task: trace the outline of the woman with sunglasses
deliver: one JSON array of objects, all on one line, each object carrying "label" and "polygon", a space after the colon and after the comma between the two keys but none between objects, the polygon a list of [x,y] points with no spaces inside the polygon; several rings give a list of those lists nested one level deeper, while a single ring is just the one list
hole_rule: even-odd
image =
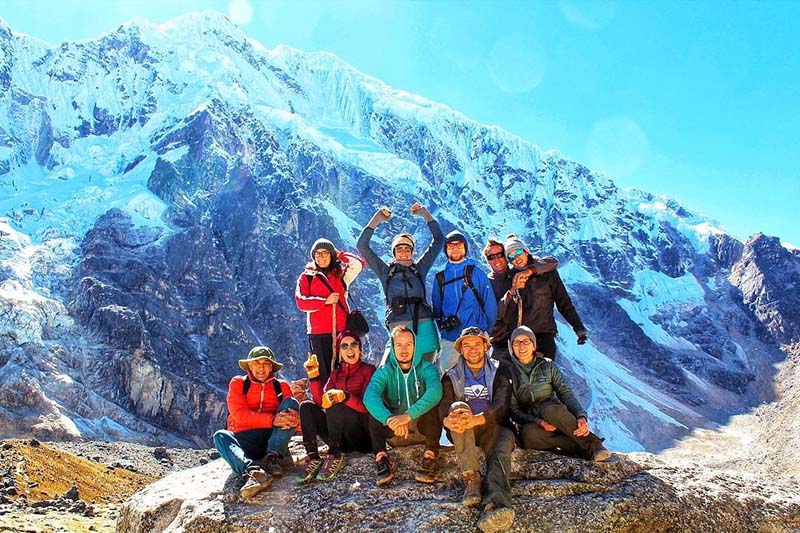
[{"label": "woman with sunglasses", "polygon": [[538,347],[545,357],[554,360],[556,356],[556,348],[555,337],[558,333],[554,316],[554,306],[574,330],[579,345],[585,344],[589,335],[576,310],[557,271],[540,272],[530,251],[516,235],[510,233],[504,245],[507,260],[512,266],[511,284],[502,297],[498,311],[498,319],[492,331],[493,345],[497,350],[493,357],[501,359],[508,359],[508,354],[502,344],[506,342],[511,332],[518,326],[525,325],[534,332],[538,341]]},{"label": "woman with sunglasses", "polygon": [[[329,379],[323,385],[318,362],[312,354],[304,365],[308,376],[313,401],[308,400],[300,404],[299,411],[304,444],[307,454],[304,471],[297,477],[297,482],[304,483],[317,479],[324,481],[332,480],[345,464],[344,452],[351,451],[366,453],[372,450],[369,428],[369,416],[363,402],[363,394],[375,370],[374,366],[362,361],[361,341],[356,333],[345,330],[336,337],[338,356]],[[329,450],[324,462],[320,456],[317,443],[318,435],[328,445]]]},{"label": "woman with sunglasses", "polygon": [[307,264],[296,285],[295,298],[297,308],[307,314],[307,332],[310,352],[317,355],[320,365],[320,373],[323,380],[327,380],[330,374],[334,340],[333,335],[334,327],[333,318],[336,318],[335,331],[345,330],[347,317],[350,311],[346,299],[348,288],[363,269],[364,261],[354,254],[337,250],[330,240],[321,238],[314,242],[310,253],[312,261]]}]

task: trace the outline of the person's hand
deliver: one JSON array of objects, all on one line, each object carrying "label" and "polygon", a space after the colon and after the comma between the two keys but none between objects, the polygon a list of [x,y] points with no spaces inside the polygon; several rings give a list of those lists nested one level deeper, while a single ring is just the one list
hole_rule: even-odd
[{"label": "person's hand", "polygon": [[429,221],[433,219],[432,218],[428,210],[419,202],[415,202],[411,207],[410,210],[413,215],[421,216],[425,221]]},{"label": "person's hand", "polygon": [[525,285],[532,273],[530,269],[520,272],[516,273],[513,278],[512,283],[512,288],[517,290],[524,289]]},{"label": "person's hand", "polygon": [[539,424],[538,425],[544,430],[549,432],[553,432],[557,430],[557,428],[556,427],[545,420],[540,420]]},{"label": "person's hand", "polygon": [[319,363],[316,354],[309,352],[307,360],[303,364],[304,367],[309,378],[313,379],[314,378],[319,377]]},{"label": "person's hand", "polygon": [[588,424],[585,418],[581,417],[577,419],[578,427],[572,434],[578,437],[583,437],[588,436],[590,432],[589,429]]},{"label": "person's hand", "polygon": [[299,425],[300,421],[299,415],[297,411],[293,409],[286,409],[288,410],[281,411],[276,414],[273,420],[273,427],[277,427],[283,429],[295,428]]},{"label": "person's hand", "polygon": [[585,331],[578,333],[577,340],[577,344],[579,345],[583,345],[587,342],[588,338],[588,333]]},{"label": "person's hand", "polygon": [[388,221],[392,217],[392,212],[390,208],[386,206],[381,206],[376,212],[373,218],[378,224]]},{"label": "person's hand", "polygon": [[327,396],[329,405],[333,405],[343,402],[345,395],[344,391],[340,389],[331,389],[325,392],[325,396]]},{"label": "person's hand", "polygon": [[452,432],[457,433],[463,433],[465,430],[465,414],[469,414],[465,411],[457,410],[449,413],[447,417],[443,420],[443,425]]},{"label": "person's hand", "polygon": [[396,436],[402,438],[407,438],[409,434],[409,425],[407,424],[403,424],[398,426],[393,430],[395,435]]},{"label": "person's hand", "polygon": [[328,305],[334,305],[339,301],[340,297],[339,293],[335,292],[332,292],[326,299],[325,304]]},{"label": "person's hand", "polygon": [[405,414],[392,416],[387,419],[387,424],[396,434],[398,426],[407,425],[411,422],[411,417],[407,413],[403,413]]}]

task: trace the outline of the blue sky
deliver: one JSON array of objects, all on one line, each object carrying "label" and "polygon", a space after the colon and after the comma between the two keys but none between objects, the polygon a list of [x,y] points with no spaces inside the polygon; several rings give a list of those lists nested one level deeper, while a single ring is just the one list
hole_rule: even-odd
[{"label": "blue sky", "polygon": [[795,205],[800,197],[800,43],[800,2],[559,0],[539,2],[493,1],[368,2],[355,0],[318,2],[245,0],[144,2],[135,0],[0,1],[0,14],[13,29],[57,44],[64,40],[93,38],[138,15],[159,23],[192,10],[211,9],[227,13],[251,36],[269,47],[284,43],[306,50],[329,50],[359,69],[392,85],[444,103],[481,122],[499,125],[547,149],[558,149],[568,157],[608,174],[619,186],[633,186],[679,199],[685,206],[712,217],[741,239],[760,231],[800,246],[800,216]]}]

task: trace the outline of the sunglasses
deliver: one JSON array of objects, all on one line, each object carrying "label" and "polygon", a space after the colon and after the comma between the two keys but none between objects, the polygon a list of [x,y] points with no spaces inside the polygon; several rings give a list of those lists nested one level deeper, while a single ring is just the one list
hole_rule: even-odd
[{"label": "sunglasses", "polygon": [[524,253],[523,249],[520,248],[513,251],[508,254],[508,259],[513,261],[513,259],[520,256]]},{"label": "sunglasses", "polygon": [[504,253],[502,252],[498,252],[496,253],[487,255],[486,258],[486,259],[491,261],[492,260],[498,259],[504,257]]},{"label": "sunglasses", "polygon": [[360,346],[358,342],[354,342],[350,343],[341,343],[340,346],[340,350],[346,350],[358,348]]}]

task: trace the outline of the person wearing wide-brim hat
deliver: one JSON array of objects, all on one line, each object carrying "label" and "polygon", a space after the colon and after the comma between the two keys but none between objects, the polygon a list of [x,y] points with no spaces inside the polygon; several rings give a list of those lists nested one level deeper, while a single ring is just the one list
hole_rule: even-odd
[{"label": "person wearing wide-brim hat", "polygon": [[284,475],[279,463],[288,452],[288,442],[299,424],[298,403],[294,398],[288,383],[277,378],[275,374],[284,366],[276,360],[274,352],[266,346],[257,346],[250,350],[247,357],[238,361],[239,366],[247,374],[235,376],[230,381],[227,398],[228,416],[227,429],[218,431],[214,434],[213,441],[222,458],[229,464],[236,475],[245,481],[240,491],[243,497],[250,498],[268,486],[274,477]]},{"label": "person wearing wide-brim hat", "polygon": [[[439,334],[430,303],[426,299],[426,277],[436,258],[443,248],[444,235],[439,224],[419,202],[415,202],[410,209],[411,214],[422,217],[431,233],[432,240],[415,261],[417,249],[413,236],[408,233],[400,233],[391,240],[391,251],[392,257],[387,264],[371,247],[370,242],[378,226],[393,216],[391,210],[384,206],[377,210],[359,236],[356,247],[379,279],[385,296],[387,306],[385,324],[390,331],[399,326],[408,326],[415,335],[416,342],[425,360],[432,362],[436,360],[440,349]],[[391,342],[387,342],[386,350],[381,365],[388,362]]]},{"label": "person wearing wide-brim hat", "polygon": [[[478,327],[472,326],[462,330],[454,345],[459,357],[456,363],[442,378],[442,399],[439,405],[439,415],[447,432],[447,438],[453,442],[463,477],[465,490],[462,502],[465,506],[474,507],[482,506],[483,510],[477,524],[482,531],[494,531],[507,528],[513,524],[514,516],[511,497],[511,485],[508,477],[515,441],[508,415],[511,374],[506,364],[488,357],[490,346],[490,336]],[[478,448],[482,448],[486,461],[485,491],[481,491],[480,462]]]}]

